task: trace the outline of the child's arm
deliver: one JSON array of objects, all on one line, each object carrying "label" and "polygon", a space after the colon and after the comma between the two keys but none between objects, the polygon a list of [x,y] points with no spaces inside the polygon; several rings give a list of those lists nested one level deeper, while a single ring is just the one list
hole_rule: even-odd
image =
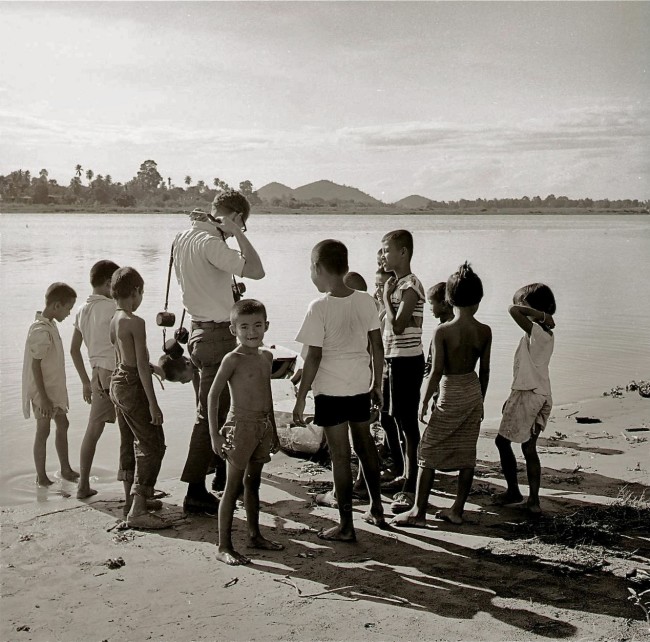
[{"label": "child's arm", "polygon": [[532,328],[532,319],[540,321],[542,325],[550,329],[552,329],[555,325],[552,315],[539,311],[529,306],[513,304],[509,307],[508,311],[515,322],[529,335],[530,335]]},{"label": "child's arm", "polygon": [[[272,388],[269,382],[269,388],[271,407],[270,420],[272,428],[273,439],[272,443],[271,452],[273,454],[278,452],[280,448],[280,444],[278,436],[275,415],[273,411],[273,399]],[[271,352],[267,352],[269,358],[271,369],[273,362],[273,355]]]},{"label": "child's arm", "polygon": [[383,408],[383,393],[382,389],[383,379],[384,351],[382,338],[380,330],[376,329],[368,332],[372,362],[372,368],[373,376],[371,386],[371,403],[379,409]]},{"label": "child's arm", "polygon": [[91,404],[91,383],[86,370],[81,350],[83,339],[82,335],[79,329],[75,327],[71,341],[70,352],[71,357],[82,383],[82,392],[84,401]]},{"label": "child's arm", "polygon": [[157,402],[152,380],[152,375],[146,343],[146,332],[144,320],[138,317],[134,317],[129,323],[134,344],[134,349],[138,374],[146,395],[149,404],[149,408],[153,425],[163,425],[163,414]]},{"label": "child's arm", "polygon": [[386,313],[386,322],[392,327],[393,331],[396,335],[402,334],[407,326],[419,299],[418,295],[413,288],[409,288],[402,293],[402,300],[397,310],[395,310],[393,305],[390,300],[390,297],[395,288],[392,282],[391,287],[387,287],[391,280],[389,280],[384,289],[384,301]]},{"label": "child's arm", "polygon": [[223,449],[226,444],[226,439],[219,433],[218,418],[219,398],[226,385],[234,372],[235,361],[228,353],[222,361],[215,377],[213,381],[207,398],[209,429],[213,452],[223,459],[224,457]]},{"label": "child's arm", "polygon": [[304,364],[296,401],[293,412],[293,421],[296,425],[305,426],[303,416],[306,397],[316,375],[322,358],[322,347],[309,345],[307,355]]},{"label": "child's arm", "polygon": [[40,397],[39,409],[41,410],[44,417],[50,417],[54,407],[52,402],[46,392],[44,382],[43,374],[42,370],[41,359],[32,358],[32,372],[34,376],[36,387]]},{"label": "child's arm", "polygon": [[481,393],[484,400],[485,398],[489,381],[492,334],[491,329],[487,326],[487,336],[480,356],[479,371],[479,380],[481,388]]},{"label": "child's arm", "polygon": [[438,390],[440,381],[444,372],[444,333],[440,327],[434,330],[432,342],[432,369],[428,381],[424,397],[423,397],[420,415],[420,421],[424,422],[424,418],[428,411],[428,407],[431,400],[434,395]]}]

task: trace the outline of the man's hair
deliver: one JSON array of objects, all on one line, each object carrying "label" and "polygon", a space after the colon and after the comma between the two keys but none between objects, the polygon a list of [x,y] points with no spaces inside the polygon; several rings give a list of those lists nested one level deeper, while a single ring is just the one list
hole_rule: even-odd
[{"label": "man's hair", "polygon": [[549,286],[541,283],[533,283],[522,287],[516,291],[513,297],[513,304],[519,304],[524,303],[537,310],[552,315],[556,313],[556,303],[554,295]]},{"label": "man's hair", "polygon": [[250,203],[242,193],[236,190],[229,190],[216,195],[212,205],[225,207],[233,212],[240,213],[243,215],[244,220],[246,220],[250,213]]},{"label": "man's hair", "polygon": [[52,305],[56,303],[64,304],[77,298],[77,294],[73,288],[65,283],[61,282],[55,282],[48,287],[45,294],[45,300],[46,306]]},{"label": "man's hair", "polygon": [[348,271],[349,267],[348,262],[348,252],[347,248],[342,242],[332,239],[325,239],[315,245],[312,251],[312,255],[315,264],[322,266],[327,272],[338,275],[345,275]]},{"label": "man's hair", "polygon": [[426,295],[427,300],[434,300],[441,303],[446,303],[446,282],[439,282],[427,290]]},{"label": "man's hair", "polygon": [[188,364],[192,362],[187,357],[182,356],[175,359],[166,354],[159,357],[158,364],[162,369],[166,380],[173,382],[179,381],[182,373],[186,371]]},{"label": "man's hair", "polygon": [[262,315],[265,322],[267,319],[267,312],[264,304],[258,300],[249,298],[244,298],[235,303],[232,307],[230,313],[230,320],[231,324],[235,324],[237,320],[240,316],[253,315]]},{"label": "man's hair", "polygon": [[356,272],[348,272],[343,278],[344,284],[348,287],[355,290],[367,292],[368,288],[367,284],[363,276]]},{"label": "man's hair", "polygon": [[90,282],[93,287],[97,287],[103,285],[108,280],[110,280],[113,274],[119,267],[117,264],[109,260],[100,260],[91,267],[90,274]]},{"label": "man's hair", "polygon": [[144,285],[144,281],[139,273],[133,268],[128,266],[119,268],[113,274],[111,280],[111,296],[116,299],[121,298],[126,298],[132,295],[136,289],[142,289]]},{"label": "man's hair", "polygon": [[469,263],[466,260],[465,263],[459,267],[457,271],[448,278],[446,285],[446,300],[450,305],[458,307],[467,307],[478,304],[481,300],[483,296],[483,288],[481,280],[478,276],[472,269]]},{"label": "man's hair", "polygon": [[390,232],[384,235],[382,242],[392,241],[398,249],[406,248],[409,258],[412,257],[414,248],[413,237],[409,231],[400,229]]}]

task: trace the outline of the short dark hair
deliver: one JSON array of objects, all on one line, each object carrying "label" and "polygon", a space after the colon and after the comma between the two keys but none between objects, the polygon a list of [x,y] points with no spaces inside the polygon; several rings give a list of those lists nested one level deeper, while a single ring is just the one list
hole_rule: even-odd
[{"label": "short dark hair", "polygon": [[144,281],[140,274],[133,268],[128,266],[119,268],[113,274],[111,280],[111,296],[116,299],[121,298],[125,298],[131,296],[135,290],[142,289],[144,285]]},{"label": "short dark hair", "polygon": [[458,307],[467,307],[478,304],[483,299],[483,288],[481,280],[471,267],[469,262],[465,261],[454,274],[449,277],[446,284],[446,300],[450,305]]},{"label": "short dark hair", "polygon": [[109,260],[100,260],[91,267],[90,274],[90,282],[93,287],[97,287],[103,285],[108,280],[110,280],[113,274],[119,267],[117,264]]},{"label": "short dark hair", "polygon": [[246,220],[250,213],[250,203],[242,193],[236,190],[228,190],[217,195],[213,201],[213,205],[225,207],[233,212],[240,213],[243,215],[244,220]]},{"label": "short dark hair", "polygon": [[439,282],[427,290],[426,295],[427,300],[433,300],[437,301],[441,303],[446,303],[446,282]]},{"label": "short dark hair", "polygon": [[240,316],[253,315],[261,314],[266,322],[267,318],[267,312],[264,304],[258,300],[249,298],[244,298],[235,303],[232,307],[230,313],[230,320],[233,325]]},{"label": "short dark hair", "polygon": [[171,382],[179,381],[181,375],[187,368],[188,364],[192,363],[187,357],[182,356],[175,359],[166,354],[161,356],[158,362],[159,367],[161,367],[164,373],[165,379]]},{"label": "short dark hair", "polygon": [[531,307],[539,311],[553,315],[556,311],[556,303],[554,295],[550,287],[542,283],[532,283],[521,288],[516,291],[513,297],[513,304],[520,304],[524,302]]},{"label": "short dark hair", "polygon": [[381,242],[393,241],[398,248],[406,248],[410,258],[413,255],[414,245],[412,234],[406,230],[400,229],[388,233],[384,235]]},{"label": "short dark hair", "polygon": [[356,272],[348,272],[343,278],[344,284],[348,287],[355,290],[367,292],[368,288],[367,284],[363,276]]},{"label": "short dark hair", "polygon": [[77,294],[73,288],[65,283],[61,282],[55,282],[48,287],[45,294],[45,300],[46,306],[55,304],[56,303],[64,304],[77,298]]},{"label": "short dark hair", "polygon": [[332,239],[325,239],[315,245],[311,252],[315,263],[322,266],[327,272],[338,275],[345,275],[348,271],[349,267],[348,262],[348,251],[346,246],[340,241]]}]

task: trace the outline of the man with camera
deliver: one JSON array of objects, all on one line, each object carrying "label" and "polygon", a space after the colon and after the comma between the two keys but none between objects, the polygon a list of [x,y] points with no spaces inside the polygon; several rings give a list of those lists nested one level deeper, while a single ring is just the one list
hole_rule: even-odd
[{"label": "man with camera", "polygon": [[[192,320],[188,348],[191,360],[200,372],[196,421],[192,432],[187,459],[180,479],[189,485],[183,505],[185,512],[216,514],[219,502],[215,496],[206,489],[205,478],[211,466],[216,465],[214,490],[222,490],[225,483],[225,463],[214,456],[209,433],[207,399],[209,391],[223,357],[236,347],[236,340],[229,330],[230,311],[235,300],[241,296],[241,285],[235,282],[235,276],[260,280],[265,274],[259,255],[245,234],[250,210],[249,201],[240,193],[234,190],[220,193],[215,197],[210,215],[196,210],[191,214],[192,222],[191,228],[177,234],[173,244],[175,273],[182,292],[182,301]],[[219,399],[219,426],[224,424],[230,405],[229,392],[227,386]],[[240,250],[229,248],[225,241],[233,236]]]}]

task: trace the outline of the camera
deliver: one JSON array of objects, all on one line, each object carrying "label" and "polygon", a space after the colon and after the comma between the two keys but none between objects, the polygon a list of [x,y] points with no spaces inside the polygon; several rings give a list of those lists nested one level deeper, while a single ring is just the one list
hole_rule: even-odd
[{"label": "camera", "polygon": [[238,282],[233,280],[232,288],[234,301],[237,302],[241,299],[246,291],[246,285],[242,282]]},{"label": "camera", "polygon": [[164,342],[163,348],[163,352],[168,355],[173,359],[177,359],[183,356],[184,350],[181,344],[175,339],[170,339]]},{"label": "camera", "polygon": [[164,327],[173,327],[175,324],[175,314],[172,312],[164,311],[158,313],[156,317],[156,325]]},{"label": "camera", "polygon": [[178,343],[183,344],[187,344],[189,339],[189,332],[186,328],[181,326],[174,333],[174,337]]}]

